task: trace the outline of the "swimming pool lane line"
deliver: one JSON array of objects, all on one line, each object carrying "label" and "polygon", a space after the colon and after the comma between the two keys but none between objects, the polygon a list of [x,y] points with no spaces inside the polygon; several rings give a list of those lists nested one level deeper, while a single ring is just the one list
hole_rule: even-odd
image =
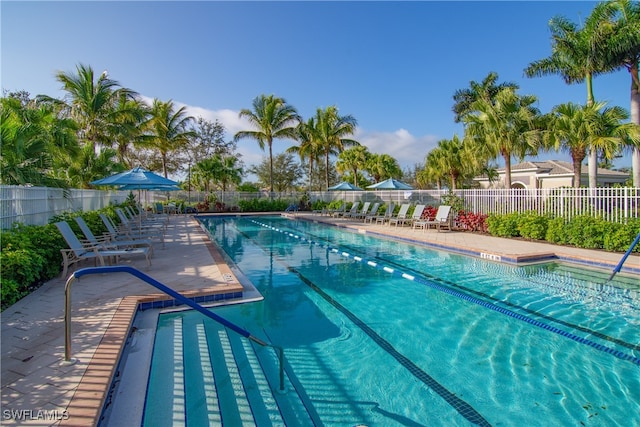
[{"label": "swimming pool lane line", "polygon": [[[368,336],[381,348],[400,363],[411,374],[430,388],[440,396],[463,417],[476,425],[484,427],[491,427],[490,423],[476,410],[468,403],[450,391],[409,359],[393,347],[393,345],[387,341],[349,310],[324,291],[295,268],[288,265],[282,258],[277,257],[280,263],[284,265],[288,271],[294,274],[305,284],[331,305],[347,317],[351,322],[362,330]],[[256,241],[251,237],[236,227],[237,231],[250,241]],[[265,224],[264,225],[254,220],[250,221],[267,228],[275,228]],[[291,237],[300,239],[299,235],[282,231],[284,233],[291,234]],[[266,251],[261,245],[257,245],[261,250]],[[302,237],[303,241],[308,241],[306,238]],[[320,243],[314,242],[316,245],[321,246]]]},{"label": "swimming pool lane line", "polygon": [[[417,282],[453,296],[476,304],[508,316],[570,339],[574,341],[591,347],[595,349],[609,354],[622,360],[629,361],[640,366],[640,358],[630,355],[595,342],[586,338],[581,337],[553,326],[528,317],[515,312],[455,290],[403,272],[401,271],[358,256],[353,256],[354,260],[382,270],[405,279]],[[320,242],[309,240],[299,234],[292,233],[255,220],[250,221],[266,228],[271,229],[299,240],[305,242],[319,246],[327,250],[341,255],[347,258],[352,258],[351,254]]]}]

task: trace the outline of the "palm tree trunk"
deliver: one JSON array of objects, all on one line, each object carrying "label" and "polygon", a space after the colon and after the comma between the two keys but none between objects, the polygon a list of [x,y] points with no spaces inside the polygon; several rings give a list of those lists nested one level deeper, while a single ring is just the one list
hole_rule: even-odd
[{"label": "palm tree trunk", "polygon": [[[591,147],[588,160],[589,184],[589,188],[597,188],[597,165],[598,151],[595,147]],[[594,101],[593,88],[592,81],[592,77],[591,73],[588,73],[585,80],[587,87],[587,106],[593,105]]]},{"label": "palm tree trunk", "polygon": [[329,150],[327,150],[327,152],[325,155],[326,162],[325,179],[326,184],[325,188],[327,188],[328,190],[329,184]]},{"label": "palm tree trunk", "polygon": [[[630,116],[631,122],[640,125],[640,82],[638,65],[636,62],[629,70],[631,77],[631,93]],[[640,147],[633,147],[632,156],[632,166],[633,186],[640,189]]]},{"label": "palm tree trunk", "polygon": [[503,154],[503,157],[505,161],[505,185],[507,189],[511,189],[511,167],[510,154]]},{"label": "palm tree trunk", "polygon": [[270,198],[273,197],[273,190],[274,192],[273,183],[273,161],[272,148],[272,144],[270,140],[269,142],[269,147],[270,167]]}]

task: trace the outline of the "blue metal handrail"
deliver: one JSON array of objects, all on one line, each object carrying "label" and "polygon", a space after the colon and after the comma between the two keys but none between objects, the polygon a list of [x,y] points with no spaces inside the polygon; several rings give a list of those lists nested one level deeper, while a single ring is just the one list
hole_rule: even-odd
[{"label": "blue metal handrail", "polygon": [[616,274],[620,271],[624,263],[635,247],[640,241],[640,233],[639,233],[634,240],[620,261],[617,265],[613,270],[612,273],[607,281],[611,281]]},{"label": "blue metal handrail", "polygon": [[65,286],[65,350],[64,363],[69,365],[76,362],[71,357],[71,287],[74,280],[86,275],[108,273],[117,273],[119,272],[128,273],[153,286],[178,301],[192,308],[244,337],[249,339],[262,346],[274,348],[278,355],[280,375],[280,390],[284,391],[284,384],[283,351],[282,347],[267,343],[252,335],[246,330],[205,308],[191,299],[188,298],[140,271],[132,267],[120,265],[109,266],[85,268],[75,271],[68,279]]}]

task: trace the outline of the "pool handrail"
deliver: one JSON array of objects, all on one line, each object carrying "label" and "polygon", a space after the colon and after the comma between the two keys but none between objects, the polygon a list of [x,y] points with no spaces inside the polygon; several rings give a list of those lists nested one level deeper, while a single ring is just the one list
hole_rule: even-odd
[{"label": "pool handrail", "polygon": [[263,347],[272,347],[278,353],[279,367],[280,390],[284,391],[284,357],[282,348],[266,342],[254,336],[248,331],[220,316],[212,312],[201,305],[156,280],[150,276],[132,267],[123,265],[92,267],[79,269],[70,275],[65,284],[65,313],[64,317],[65,325],[65,352],[63,364],[67,365],[71,365],[75,363],[71,356],[71,288],[74,280],[86,275],[108,273],[114,273],[121,272],[128,273],[153,286],[176,300],[188,306],[230,329],[242,336],[251,340]]},{"label": "pool handrail", "polygon": [[640,241],[640,233],[638,233],[638,234],[628,249],[619,262],[613,270],[607,282],[612,280],[615,275],[620,271],[624,263],[635,247]]}]

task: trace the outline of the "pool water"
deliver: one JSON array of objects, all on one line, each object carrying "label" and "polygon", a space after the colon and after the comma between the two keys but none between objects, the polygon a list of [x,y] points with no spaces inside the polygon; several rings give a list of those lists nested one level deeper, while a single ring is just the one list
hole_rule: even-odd
[{"label": "pool water", "polygon": [[[298,425],[352,426],[361,424],[370,426],[559,425],[640,425],[640,289],[636,278],[620,275],[605,285],[609,273],[556,263],[519,267],[438,251],[311,222],[271,216],[251,217],[201,218],[203,225],[226,255],[265,297],[263,301],[212,309],[217,313],[270,343],[284,348],[289,385],[302,395],[300,407],[311,415],[299,419]],[[201,327],[218,336],[223,328],[196,312],[188,311],[160,315],[143,425],[219,425],[224,423],[211,398],[183,399],[184,414],[176,414],[175,387],[204,389],[204,396],[214,395],[221,406],[238,406],[234,420],[224,425],[267,424],[252,419],[242,398],[232,399],[210,380],[210,371],[221,370],[220,360],[230,356],[224,347],[203,339],[194,331]],[[274,425],[279,425],[277,398],[265,398],[263,417]],[[268,365],[265,349],[238,364]],[[162,348],[164,342],[180,341],[182,350]],[[203,365],[198,346],[211,351]],[[227,339],[238,344],[242,339],[230,334]],[[256,390],[263,388],[256,379]]]}]

